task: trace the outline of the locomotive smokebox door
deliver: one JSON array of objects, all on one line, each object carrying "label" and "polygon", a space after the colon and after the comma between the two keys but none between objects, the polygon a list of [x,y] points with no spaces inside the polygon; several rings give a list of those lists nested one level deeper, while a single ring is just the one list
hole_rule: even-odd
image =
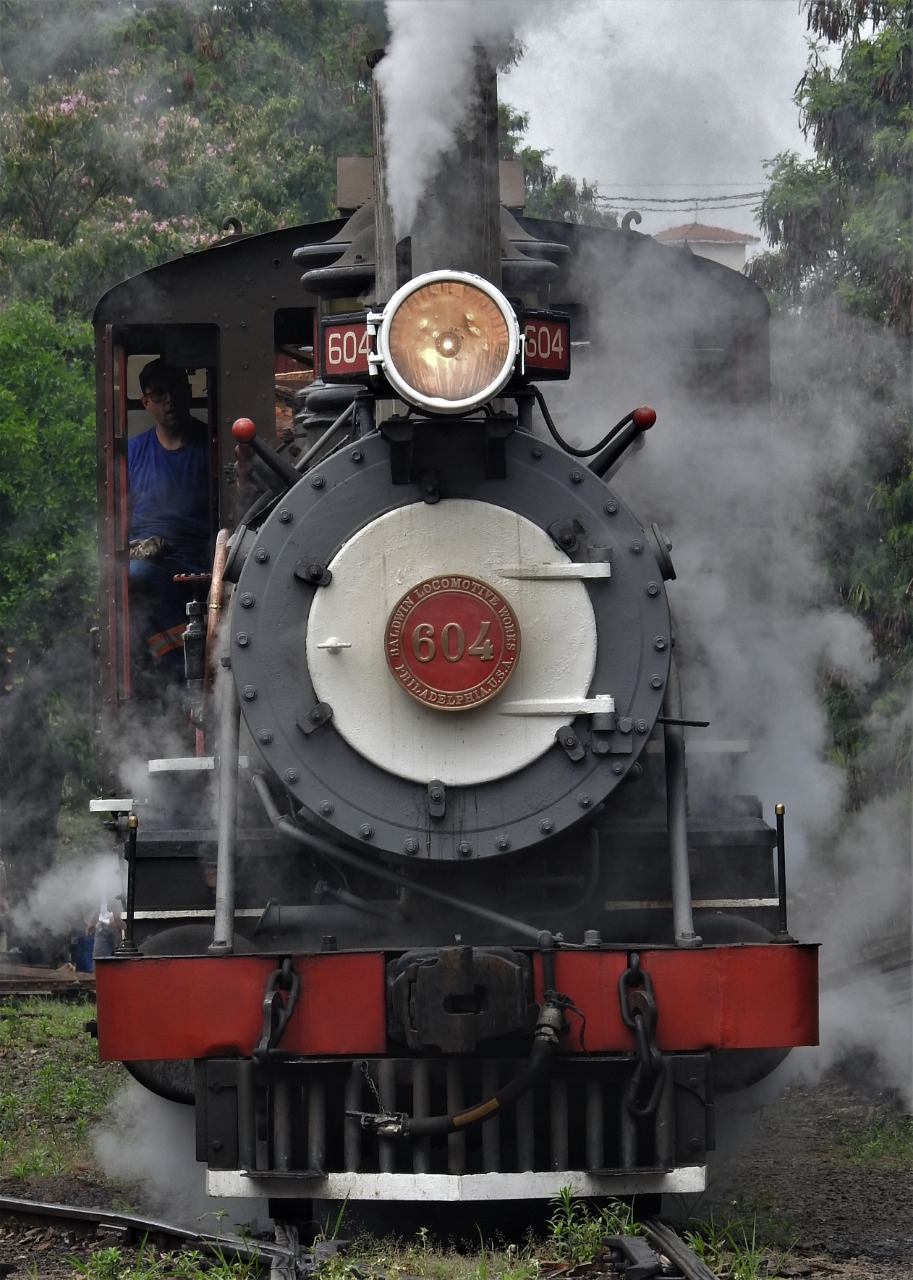
[{"label": "locomotive smokebox door", "polygon": [[298,803],[352,845],[412,859],[477,859],[539,846],[583,822],[630,772],[646,744],[662,705],[670,661],[671,631],[662,570],[640,525],[598,478],[559,451],[515,430],[503,440],[505,477],[488,475],[480,447],[480,422],[438,418],[416,425],[416,449],[438,478],[439,494],[428,502],[420,480],[403,483],[391,470],[391,445],[377,432],[329,457],[288,492],[246,550],[233,620],[232,665],[245,720],[268,765]]}]

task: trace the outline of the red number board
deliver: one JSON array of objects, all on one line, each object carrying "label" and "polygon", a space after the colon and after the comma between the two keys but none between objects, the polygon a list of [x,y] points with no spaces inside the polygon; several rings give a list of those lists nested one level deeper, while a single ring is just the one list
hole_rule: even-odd
[{"label": "red number board", "polygon": [[524,358],[526,375],[540,376],[567,377],[570,372],[570,323],[567,317],[523,315]]},{"label": "red number board", "polygon": [[370,347],[366,320],[354,320],[327,322],[323,324],[322,361],[324,377],[355,377],[368,375]]}]

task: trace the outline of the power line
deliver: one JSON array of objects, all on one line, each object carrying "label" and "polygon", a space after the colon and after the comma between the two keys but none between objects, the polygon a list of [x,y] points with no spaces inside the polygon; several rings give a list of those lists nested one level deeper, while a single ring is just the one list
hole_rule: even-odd
[{"label": "power line", "polygon": [[[635,208],[641,212],[648,212],[672,214],[685,214],[689,212],[689,205],[682,208],[671,208],[667,206],[658,206],[640,202],[624,200],[619,201],[602,198],[597,202],[613,210],[623,205],[629,208]],[[699,212],[706,213],[706,212],[745,209],[756,209],[757,205],[753,201],[739,204],[704,205]]]},{"label": "power line", "polygon": [[618,194],[607,195],[599,194],[594,198],[602,202],[619,202],[635,204],[643,204],[648,203],[666,205],[673,204],[691,206],[700,204],[718,208],[726,207],[731,201],[746,200],[756,200],[763,197],[765,191],[748,191],[730,195],[720,194],[705,197],[697,196],[674,197],[634,196]]},{"label": "power line", "polygon": [[[645,182],[644,186],[650,188],[671,188],[677,186],[684,186],[690,188],[698,188],[705,187],[716,188],[730,186],[750,186],[754,180],[750,179],[738,182],[730,181],[708,182],[659,182],[655,183]],[[605,188],[626,185],[622,183],[612,183],[596,180],[594,185]]]}]

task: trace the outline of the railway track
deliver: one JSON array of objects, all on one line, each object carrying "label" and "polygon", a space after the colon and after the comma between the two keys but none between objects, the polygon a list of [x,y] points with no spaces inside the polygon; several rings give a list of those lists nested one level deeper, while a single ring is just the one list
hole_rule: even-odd
[{"label": "railway track", "polygon": [[[6,1227],[5,1242],[21,1239],[24,1247],[39,1231],[46,1259],[52,1257],[53,1233],[58,1233],[62,1260],[70,1258],[77,1240],[86,1246],[131,1248],[145,1245],[159,1250],[193,1250],[203,1255],[258,1265],[262,1276],[275,1280],[290,1280],[317,1273],[328,1258],[346,1250],[346,1242],[328,1241],[305,1247],[300,1245],[294,1228],[276,1225],[276,1241],[242,1239],[235,1235],[197,1232],[173,1224],[133,1214],[48,1203],[12,1197],[0,1197],[0,1226]],[[667,1224],[651,1218],[642,1224],[643,1235],[607,1237],[599,1254],[591,1263],[564,1269],[552,1263],[548,1273],[558,1275],[566,1269],[578,1280],[683,1280],[719,1280],[717,1276]],[[352,1261],[365,1280],[383,1280],[383,1275],[353,1256]],[[0,1261],[0,1275],[14,1275],[18,1263]],[[23,1274],[31,1274],[26,1263]]]},{"label": "railway track", "polygon": [[[256,1260],[271,1269],[274,1263],[284,1265],[294,1260],[294,1254],[286,1247],[263,1241],[255,1242],[231,1235],[216,1235],[194,1231],[169,1223],[135,1214],[42,1202],[12,1197],[0,1197],[0,1223],[12,1229],[12,1233],[25,1235],[34,1228],[59,1233],[64,1254],[71,1254],[75,1243],[128,1247],[146,1244],[160,1250],[178,1250],[193,1249],[205,1255],[220,1256],[228,1260],[251,1261]],[[0,1275],[9,1274],[7,1263],[0,1263]]]},{"label": "railway track", "polygon": [[95,974],[76,971],[71,965],[54,968],[39,966],[25,966],[8,963],[0,955],[0,995],[49,995],[57,997],[65,997],[95,994]]}]

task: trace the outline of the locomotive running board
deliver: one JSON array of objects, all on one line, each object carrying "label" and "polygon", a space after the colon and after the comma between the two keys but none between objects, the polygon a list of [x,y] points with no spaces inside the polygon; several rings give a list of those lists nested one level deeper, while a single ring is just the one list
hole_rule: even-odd
[{"label": "locomotive running board", "polygon": [[249,1175],[242,1171],[208,1170],[207,1175],[207,1194],[213,1197],[276,1198],[344,1200],[454,1202],[475,1202],[501,1200],[550,1200],[568,1187],[574,1196],[588,1197],[652,1194],[696,1194],[706,1189],[706,1169],[703,1164],[656,1172],[620,1172],[604,1175],[579,1170],[461,1175],[400,1173],[332,1173],[314,1177]]}]

